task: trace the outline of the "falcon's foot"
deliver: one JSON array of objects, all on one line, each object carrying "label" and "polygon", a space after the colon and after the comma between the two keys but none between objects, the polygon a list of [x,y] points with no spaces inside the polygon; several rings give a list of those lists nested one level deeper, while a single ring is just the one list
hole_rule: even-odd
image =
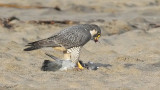
[{"label": "falcon's foot", "polygon": [[76,69],[79,70],[83,70],[84,68],[84,63],[82,61],[78,61],[77,64]]},{"label": "falcon's foot", "polygon": [[77,67],[81,70],[85,69],[84,68],[80,63],[78,60]]}]

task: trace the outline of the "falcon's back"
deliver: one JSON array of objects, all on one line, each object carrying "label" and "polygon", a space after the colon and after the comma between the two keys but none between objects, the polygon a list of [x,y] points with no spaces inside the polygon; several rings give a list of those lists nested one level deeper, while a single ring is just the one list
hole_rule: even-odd
[{"label": "falcon's back", "polygon": [[41,40],[29,43],[27,46],[30,46],[27,48],[23,50],[28,51],[37,49],[45,47],[57,47],[61,46],[66,48],[67,49],[69,48],[82,46],[88,42],[91,38],[90,30],[93,28],[92,25],[86,24],[80,24],[82,25],[77,25],[70,27],[69,27],[50,37],[46,39]]},{"label": "falcon's back", "polygon": [[53,39],[53,41],[54,41],[60,45],[65,46],[63,47],[68,48],[82,46],[88,42],[91,38],[91,35],[89,31],[89,27],[88,24],[81,24],[83,25],[78,25],[67,28],[56,34],[49,38],[47,39]]}]

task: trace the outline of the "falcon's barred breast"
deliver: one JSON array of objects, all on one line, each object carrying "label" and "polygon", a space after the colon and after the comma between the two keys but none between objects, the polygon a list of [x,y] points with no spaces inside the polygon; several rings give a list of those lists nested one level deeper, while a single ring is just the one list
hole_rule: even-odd
[{"label": "falcon's barred breast", "polygon": [[[97,42],[99,37],[100,37],[101,33],[101,29],[97,25],[93,24],[79,24],[81,25],[77,25],[69,27],[59,32],[48,38],[33,42],[29,43],[25,46],[29,46],[29,47],[24,49],[24,51],[29,51],[39,49],[45,47],[52,47],[56,48],[58,47],[63,48],[64,55],[65,59],[68,59],[74,61],[72,62],[77,62],[79,57],[81,47],[86,44],[89,40],[95,40],[93,41]],[[65,57],[66,56],[68,57]]]}]

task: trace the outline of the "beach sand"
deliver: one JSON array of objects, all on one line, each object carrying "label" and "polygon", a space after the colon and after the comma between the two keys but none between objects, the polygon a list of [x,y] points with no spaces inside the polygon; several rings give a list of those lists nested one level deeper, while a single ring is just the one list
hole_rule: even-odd
[{"label": "beach sand", "polygon": [[[158,25],[160,25],[160,0],[91,0],[40,0],[0,0],[0,13],[0,18],[8,18],[14,16],[21,20],[19,21],[13,20],[15,21],[10,22],[12,26],[11,28],[7,28],[0,24],[0,71],[0,90],[69,90],[139,90],[160,90],[160,29]],[[96,24],[100,26],[102,30],[102,35],[98,43],[92,42],[94,41],[90,41],[82,48],[80,59],[85,62],[91,61],[97,63],[108,64],[108,67],[101,67],[95,71],[86,69],[81,71],[72,70],[51,72],[52,71],[41,71],[41,67],[44,60],[53,60],[44,54],[47,52],[54,55],[60,58],[63,56],[62,52],[57,51],[51,48],[45,48],[28,52],[22,51],[27,43],[46,38],[61,30],[65,28],[77,24],[46,24],[28,23],[32,20],[38,21],[41,20],[58,20],[60,21],[67,20],[79,22],[79,24]],[[12,4],[21,6],[21,8],[10,6],[7,7],[1,6],[1,4]],[[48,8],[35,8],[39,6]],[[33,7],[31,8],[27,8],[23,6]],[[60,10],[55,9],[57,6]],[[152,25],[157,25],[157,27],[155,27]]]}]

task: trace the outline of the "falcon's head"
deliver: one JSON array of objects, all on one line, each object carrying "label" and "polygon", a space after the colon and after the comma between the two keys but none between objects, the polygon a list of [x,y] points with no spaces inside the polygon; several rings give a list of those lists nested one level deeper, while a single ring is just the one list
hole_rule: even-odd
[{"label": "falcon's head", "polygon": [[101,35],[101,31],[100,27],[94,24],[93,23],[91,27],[93,28],[90,30],[90,32],[92,37],[91,40],[95,40],[93,41],[98,42],[98,38],[99,39]]}]

